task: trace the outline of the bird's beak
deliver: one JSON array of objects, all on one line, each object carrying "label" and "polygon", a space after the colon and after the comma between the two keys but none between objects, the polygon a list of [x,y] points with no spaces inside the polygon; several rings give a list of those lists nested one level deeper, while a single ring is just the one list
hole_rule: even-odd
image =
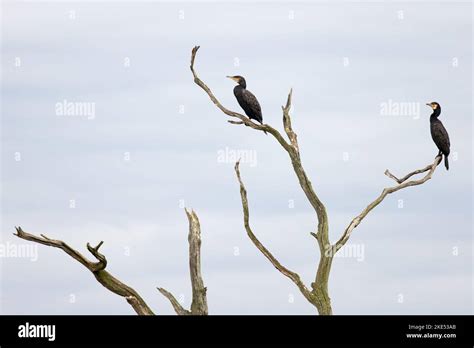
[{"label": "bird's beak", "polygon": [[238,79],[236,77],[232,76],[226,76],[226,77],[235,81],[238,82]]},{"label": "bird's beak", "polygon": [[432,104],[430,103],[426,103],[426,105],[431,107],[432,109]]}]

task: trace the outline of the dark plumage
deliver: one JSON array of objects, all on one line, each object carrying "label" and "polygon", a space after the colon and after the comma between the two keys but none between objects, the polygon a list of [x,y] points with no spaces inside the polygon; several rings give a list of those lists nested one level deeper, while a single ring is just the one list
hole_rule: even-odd
[{"label": "dark plumage", "polygon": [[439,104],[435,102],[431,102],[426,104],[434,110],[430,117],[430,125],[431,135],[434,142],[439,150],[439,155],[444,155],[444,160],[446,169],[449,170],[449,166],[448,157],[450,153],[450,141],[449,136],[443,124],[438,118],[441,112],[441,108]]},{"label": "dark plumage", "polygon": [[226,76],[229,78],[237,82],[239,84],[233,88],[234,94],[239,104],[245,112],[246,115],[251,119],[255,120],[261,124],[263,124],[263,119],[260,105],[257,99],[251,92],[246,89],[246,83],[245,79],[241,76]]}]

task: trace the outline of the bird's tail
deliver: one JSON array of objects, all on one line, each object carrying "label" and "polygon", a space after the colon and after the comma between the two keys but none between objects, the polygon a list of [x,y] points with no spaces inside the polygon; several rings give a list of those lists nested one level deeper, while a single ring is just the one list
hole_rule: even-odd
[{"label": "bird's tail", "polygon": [[449,170],[449,166],[448,157],[446,154],[444,157],[444,159],[446,170]]}]

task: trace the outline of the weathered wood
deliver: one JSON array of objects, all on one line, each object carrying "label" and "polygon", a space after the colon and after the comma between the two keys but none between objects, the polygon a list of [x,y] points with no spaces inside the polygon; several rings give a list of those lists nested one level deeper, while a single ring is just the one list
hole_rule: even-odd
[{"label": "weathered wood", "polygon": [[306,299],[311,302],[312,300],[310,292],[301,280],[299,275],[297,273],[290,270],[281,264],[263,244],[259,240],[255,235],[252,230],[250,226],[249,219],[249,211],[247,193],[246,189],[243,182],[241,178],[239,167],[239,162],[237,162],[234,168],[240,185],[241,200],[243,209],[244,221],[244,226],[250,239],[261,253],[267,258],[278,271],[293,281],[298,288]]},{"label": "weathered wood", "polygon": [[[441,159],[437,156],[434,163],[422,169],[415,170],[399,180],[387,170],[385,174],[396,181],[399,185],[395,187],[385,188],[379,197],[367,206],[362,213],[353,219],[339,240],[333,246],[329,240],[329,226],[326,208],[316,193],[302,165],[297,136],[292,127],[290,112],[292,100],[292,89],[288,95],[286,105],[282,106],[283,114],[283,124],[284,130],[289,140],[289,144],[282,136],[279,131],[267,124],[257,125],[243,115],[227,109],[220,103],[209,88],[198,76],[194,68],[195,59],[199,46],[195,46],[192,51],[190,67],[194,78],[194,82],[206,92],[212,101],[224,114],[239,119],[240,121],[227,120],[232,124],[239,125],[243,124],[259,131],[266,131],[272,135],[289,155],[293,169],[301,187],[316,214],[318,223],[316,233],[311,232],[312,236],[316,238],[320,251],[320,257],[316,273],[315,280],[311,285],[311,291],[306,287],[297,273],[290,270],[281,264],[263,245],[254,234],[250,226],[247,192],[242,180],[238,161],[235,166],[235,170],[240,187],[241,199],[244,217],[244,226],[250,239],[257,248],[272,264],[278,271],[293,281],[306,299],[317,308],[319,314],[324,315],[332,314],[331,302],[328,289],[329,276],[334,255],[348,240],[353,230],[371,210],[375,207],[389,194],[410,186],[420,185],[430,179]],[[407,181],[411,176],[429,171],[423,179]]]},{"label": "weathered wood", "polygon": [[157,288],[170,302],[178,315],[208,315],[207,296],[207,289],[204,285],[203,279],[201,273],[201,260],[200,256],[201,246],[201,232],[199,220],[197,215],[193,210],[189,211],[185,209],[186,214],[189,222],[189,232],[188,236],[189,250],[189,265],[192,290],[192,298],[191,309],[187,310],[183,308],[172,294],[163,288]]},{"label": "weathered wood", "polygon": [[[396,181],[400,185],[384,188],[381,194],[373,201],[357,216],[349,224],[341,237],[334,245],[334,253],[338,251],[347,241],[349,239],[352,232],[368,214],[373,209],[383,201],[387,195],[408,187],[420,185],[431,179],[431,178],[440,162],[441,162],[442,156],[436,156],[434,162],[424,168],[413,171],[409,173],[400,179],[391,174],[389,170],[384,171],[386,175]],[[407,180],[414,175],[423,173],[428,172],[422,179],[407,181]]]},{"label": "weathered wood", "polygon": [[192,313],[191,312],[183,308],[176,298],[169,292],[163,288],[157,288],[159,292],[165,296],[170,302],[173,307],[173,308],[178,315],[189,315]]},{"label": "weathered wood", "polygon": [[[112,292],[125,298],[138,315],[153,315],[153,312],[138,293],[132,288],[120,281],[105,270],[107,263],[107,258],[98,251],[103,244],[102,240],[98,245],[93,247],[87,242],[87,249],[98,261],[92,262],[79,252],[71,247],[63,241],[52,239],[42,234],[38,236],[26,232],[20,227],[16,227],[16,236],[22,239],[57,248],[62,250],[87,268],[94,276],[99,283]],[[189,264],[193,296],[191,310],[187,310],[183,308],[172,294],[163,288],[157,288],[170,302],[178,315],[208,315],[206,288],[202,279],[201,270],[200,252],[201,242],[201,233],[199,220],[197,214],[193,211],[190,212],[185,209],[189,223],[189,233],[188,237],[189,245]]]},{"label": "weathered wood", "polygon": [[[200,79],[195,70],[194,65],[196,56],[199,46],[195,46],[192,51],[190,68],[194,78],[194,82],[206,92],[214,104],[226,115],[240,119],[240,121],[235,121],[229,120],[229,123],[238,125],[243,124],[259,131],[265,131],[271,134],[289,155],[294,171],[298,179],[300,185],[308,200],[316,212],[318,222],[317,227],[317,239],[320,250],[324,250],[330,246],[328,234],[328,219],[325,207],[317,195],[301,163],[300,152],[296,134],[292,128],[290,112],[292,96],[292,90],[289,92],[286,105],[282,106],[283,114],[283,126],[289,142],[286,141],[279,131],[267,124],[261,125],[254,124],[250,119],[243,115],[225,108],[218,100],[207,85]],[[252,241],[257,247],[272,263],[280,272],[292,280],[298,287],[307,300],[315,306],[320,314],[332,314],[329,296],[327,292],[327,286],[332,256],[326,256],[326,253],[321,252],[321,257],[315,277],[315,284],[319,285],[314,287],[310,292],[301,281],[299,275],[289,270],[280,264],[276,259],[257,239],[250,228],[248,221],[248,213],[246,218],[245,213],[249,206],[245,207],[246,197],[246,192],[241,179],[237,162],[235,169],[240,183],[242,203],[244,208],[244,223],[247,233]]]},{"label": "weathered wood", "polygon": [[16,227],[16,236],[22,239],[61,249],[62,250],[87,268],[94,276],[98,282],[110,291],[125,298],[138,315],[154,315],[153,311],[148,306],[139,294],[132,288],[120,281],[105,270],[107,263],[105,256],[98,252],[103,243],[102,241],[95,247],[91,247],[89,243],[87,243],[87,248],[99,262],[92,262],[80,253],[61,240],[55,240],[41,234],[40,237],[26,232],[20,227]]}]

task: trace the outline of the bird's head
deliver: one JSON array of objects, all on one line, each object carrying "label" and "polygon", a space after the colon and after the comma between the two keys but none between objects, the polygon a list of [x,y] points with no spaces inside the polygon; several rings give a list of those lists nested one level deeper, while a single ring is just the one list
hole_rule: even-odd
[{"label": "bird's head", "polygon": [[438,110],[440,109],[440,105],[436,102],[429,102],[431,103],[427,103],[425,104],[429,106],[434,110]]},{"label": "bird's head", "polygon": [[226,77],[231,79],[235,81],[238,84],[244,87],[245,89],[246,85],[246,82],[244,77],[238,75],[236,76],[226,76]]}]

